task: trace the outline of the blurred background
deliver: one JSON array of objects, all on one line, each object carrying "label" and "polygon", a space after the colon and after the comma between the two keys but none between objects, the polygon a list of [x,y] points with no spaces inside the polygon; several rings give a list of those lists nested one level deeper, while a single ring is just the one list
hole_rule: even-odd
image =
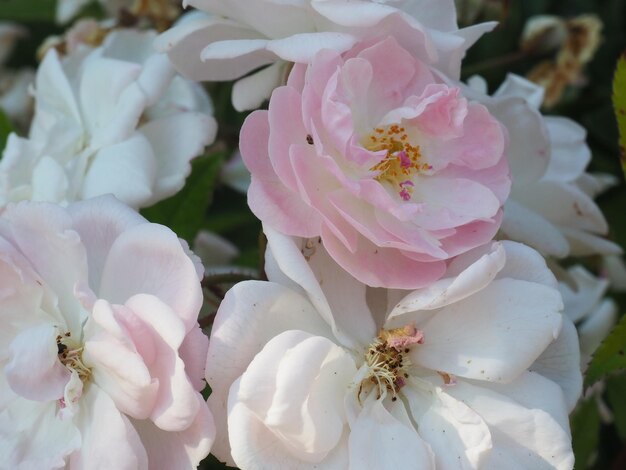
[{"label": "blurred background", "polygon": [[[494,92],[508,73],[516,73],[540,84],[547,89],[542,112],[570,117],[585,127],[593,156],[590,171],[614,174],[617,184],[598,198],[611,227],[609,238],[626,247],[626,188],[619,158],[617,127],[611,101],[613,76],[617,60],[626,49],[626,0],[456,0],[460,27],[484,21],[496,21],[500,24],[493,32],[484,36],[469,52],[464,63],[463,80],[478,74],[487,80],[490,92]],[[260,225],[247,208],[245,195],[226,184],[224,165],[236,150],[239,130],[246,114],[235,112],[230,103],[230,83],[215,83],[207,85],[213,99],[216,118],[220,126],[218,138],[205,157],[197,158],[187,184],[181,193],[141,212],[150,220],[166,224],[191,243],[201,229],[208,229],[221,235],[236,245],[238,253],[234,262],[240,266],[258,267],[263,244],[259,242]],[[582,400],[572,417],[572,427],[577,469],[626,470],[626,376],[622,370],[626,363],[621,349],[626,341],[622,341],[614,363],[617,371],[587,390],[587,399]],[[0,23],[7,21],[21,24],[27,31],[3,65],[0,57],[0,97],[5,93],[14,74],[37,65],[37,50],[48,36],[62,34],[65,27],[54,23],[56,0],[0,0]],[[11,129],[24,135],[28,124],[11,118],[4,112],[0,100],[0,151]],[[86,5],[80,16],[99,18],[102,14],[100,3]],[[601,259],[590,258],[583,261],[590,270],[602,274]],[[617,300],[621,312],[626,312],[626,294],[613,291],[608,294]],[[210,457],[201,468],[224,468]],[[218,301],[224,290],[214,289]],[[181,2],[172,0],[173,7],[178,9]],[[166,29],[168,24],[157,24],[157,28]],[[132,25],[133,18],[125,18]],[[626,329],[621,340],[626,340]]]}]

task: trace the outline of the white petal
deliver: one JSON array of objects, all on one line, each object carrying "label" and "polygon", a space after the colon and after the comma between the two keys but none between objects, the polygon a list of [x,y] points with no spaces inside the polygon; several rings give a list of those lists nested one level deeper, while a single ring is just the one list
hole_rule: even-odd
[{"label": "white petal", "polygon": [[440,308],[460,301],[488,286],[505,265],[506,261],[506,253],[501,243],[494,243],[488,252],[474,262],[464,267],[463,259],[471,258],[471,253],[455,259],[449,267],[445,277],[426,288],[416,290],[405,297],[397,304],[389,315],[389,319],[406,313]]},{"label": "white petal", "polygon": [[573,181],[583,174],[591,159],[591,153],[589,148],[586,144],[586,130],[569,118],[547,116],[544,118],[548,129],[552,146],[552,152],[549,166],[545,175],[546,179],[558,181]]},{"label": "white petal", "polygon": [[129,137],[132,133],[140,117],[148,102],[146,96],[134,83],[141,73],[141,66],[130,62],[99,57],[97,49],[81,64],[83,72],[81,79],[79,93],[86,126],[91,137],[90,148],[97,149],[119,142]]},{"label": "white petal", "polygon": [[424,342],[410,352],[412,362],[436,371],[442,371],[460,376],[482,380],[504,382],[512,380],[528,367],[558,335],[562,320],[560,312],[562,306],[561,297],[557,290],[525,281],[509,279],[494,280],[484,289],[458,303],[444,307],[428,320],[418,326],[424,333]]},{"label": "white petal", "polygon": [[516,97],[524,99],[532,108],[538,110],[543,102],[544,94],[544,88],[532,82],[521,76],[510,73],[508,73],[504,81],[499,87],[493,95],[494,98],[501,98]]},{"label": "white petal", "polygon": [[551,288],[558,289],[558,283],[554,275],[547,266],[546,261],[537,251],[523,244],[505,240],[501,242],[506,252],[506,263],[504,267],[497,275],[496,279],[508,278],[522,280],[542,284]]},{"label": "white petal", "polygon": [[60,0],[57,2],[56,17],[57,21],[61,23],[65,23],[71,19],[75,14],[79,12],[81,8],[89,3],[89,0]]},{"label": "white petal", "polygon": [[538,213],[511,198],[505,203],[504,214],[504,218],[500,229],[511,239],[527,244],[545,254],[561,258],[567,256],[569,252],[569,243],[558,227],[553,224]]},{"label": "white petal", "polygon": [[35,87],[36,91],[36,117],[33,123],[30,137],[38,138],[31,133],[40,127],[43,132],[51,129],[46,129],[47,125],[39,126],[38,122],[45,122],[49,125],[58,121],[64,121],[69,128],[82,128],[82,119],[74,93],[68,79],[63,70],[56,50],[50,49],[44,58],[37,72]]},{"label": "white petal", "polygon": [[[266,226],[264,228],[268,242],[266,271],[269,278],[287,285],[297,285],[307,294],[312,303],[331,326],[336,336],[344,346],[356,349],[365,347],[375,335],[376,327],[366,302],[366,286],[356,280],[334,262],[318,239],[314,240],[302,241],[302,250],[297,246],[294,238],[283,235]],[[307,252],[308,262],[303,254]],[[286,284],[284,282],[285,275],[288,279]]]},{"label": "white petal", "polygon": [[352,427],[349,439],[350,465],[351,470],[370,468],[385,469],[390,468],[402,468],[409,463],[416,468],[425,469],[435,469],[433,454],[429,447],[420,437],[414,428],[398,420],[386,410],[381,400],[367,400]]},{"label": "white petal", "polygon": [[469,407],[446,393],[438,387],[432,387],[429,391],[407,385],[402,392],[407,398],[411,412],[417,424],[420,437],[432,448],[437,468],[461,468],[465,469],[478,468],[488,455],[492,447],[491,436],[487,425],[477,413]]},{"label": "white petal", "polygon": [[273,90],[280,85],[285,74],[285,65],[281,60],[271,65],[240,79],[234,84],[232,92],[232,100],[234,108],[238,111],[252,110],[260,107],[263,102],[269,98]]},{"label": "white petal", "polygon": [[578,366],[580,362],[580,355],[578,337],[575,326],[571,321],[564,317],[563,320],[563,326],[558,338],[547,347],[546,349],[532,365],[530,369],[553,381],[561,387],[565,398],[568,411],[572,410],[576,404],[582,392],[582,375]]},{"label": "white petal", "polygon": [[295,34],[283,39],[271,40],[265,49],[274,53],[282,59],[291,62],[301,62],[306,63],[310,61],[316,53],[323,49],[330,49],[338,52],[342,52],[351,48],[358,40],[354,35],[336,32],[318,32],[314,33],[307,33]]},{"label": "white petal", "polygon": [[226,429],[226,415],[228,391],[235,380],[242,375],[253,358],[271,338],[283,331],[294,329],[305,331],[315,335],[333,338],[332,331],[306,297],[283,286],[270,282],[247,281],[235,285],[226,295],[220,306],[215,319],[209,344],[206,367],[206,379],[212,390],[208,403],[216,422],[218,433],[212,452],[221,460],[231,462],[228,436],[222,431]]},{"label": "white petal", "polygon": [[81,398],[81,410],[76,423],[81,432],[82,440],[80,449],[71,456],[69,463],[71,468],[81,468],[133,470],[148,469],[148,461],[146,453],[137,433],[126,416],[119,412],[111,399],[94,384],[91,384],[90,388]]},{"label": "white petal", "polygon": [[596,233],[604,234],[608,229],[607,223],[601,211],[592,199],[575,186],[565,182],[543,180],[534,184],[526,190],[516,192],[515,199],[541,215],[556,225],[578,228]]},{"label": "white petal", "polygon": [[523,98],[514,96],[487,102],[489,111],[509,129],[509,144],[507,155],[514,187],[519,187],[521,191],[526,184],[532,183],[538,180],[546,173],[551,157],[551,142],[542,116],[537,109],[530,106]]},{"label": "white petal", "polygon": [[[215,452],[215,445],[212,449],[217,457],[241,468],[252,470],[262,470],[278,468],[305,470],[333,470],[341,468],[348,468],[348,460],[347,429],[341,440],[329,455],[321,462],[304,462],[294,457],[283,445],[278,437],[267,432],[265,426],[256,415],[249,410],[244,404],[233,399],[229,400],[228,413],[228,430],[229,436],[225,437],[230,440],[233,450],[233,461],[229,455],[223,456]],[[239,381],[236,381],[231,388],[230,393],[231,397],[235,397],[238,392]]]},{"label": "white petal", "polygon": [[581,358],[585,358],[590,357],[601,343],[606,338],[618,319],[618,308],[615,302],[611,299],[605,299],[579,327]]},{"label": "white petal", "polygon": [[153,44],[157,32],[151,30],[143,31],[132,29],[117,29],[107,35],[102,46],[105,57],[136,63],[142,66],[141,73],[136,82],[140,88],[147,96],[147,105],[153,105],[164,93],[175,75],[175,71],[166,55],[154,53]]},{"label": "white petal", "polygon": [[559,288],[562,294],[565,307],[564,312],[572,322],[578,322],[591,313],[598,303],[599,303],[609,287],[609,281],[595,276],[588,272],[583,266],[577,265],[566,270],[570,280],[574,283],[573,288],[566,282],[561,282]]},{"label": "white petal", "polygon": [[241,156],[241,153],[237,150],[228,162],[222,167],[221,176],[221,180],[229,187],[243,194],[247,194],[249,188],[251,183],[251,176],[250,172],[245,165]]},{"label": "white petal", "polygon": [[344,395],[357,371],[351,355],[327,339],[300,331],[286,331],[275,337],[266,344],[262,351],[257,354],[241,377],[237,395],[228,399],[240,401],[261,420],[266,427],[266,433],[276,435],[295,457],[308,462],[319,462],[340,443],[346,420],[343,404]]},{"label": "white petal", "polygon": [[603,237],[580,229],[567,227],[561,227],[561,230],[569,242],[571,249],[571,255],[575,256],[602,255],[620,255],[624,252],[619,245]]},{"label": "white petal", "polygon": [[31,200],[36,201],[45,201],[57,203],[62,203],[66,201],[68,186],[68,181],[63,167],[56,161],[49,157],[45,156],[39,160],[33,170],[32,177],[32,189]]},{"label": "white petal", "polygon": [[201,154],[206,146],[214,141],[217,130],[217,125],[214,118],[200,113],[182,113],[150,121],[138,130],[148,139],[155,157],[157,166],[156,179],[151,199],[144,204],[149,205],[172,195],[179,191],[184,185],[185,179],[191,171],[190,161]]},{"label": "white petal", "polygon": [[69,455],[81,446],[81,435],[79,431],[71,420],[60,420],[57,414],[57,402],[40,403],[25,399],[17,398],[6,408],[0,409],[0,454],[3,458],[1,463],[7,468],[32,469],[65,468]]},{"label": "white petal", "polygon": [[[464,402],[479,414],[489,426],[492,434],[493,448],[488,461],[484,464],[484,468],[491,469],[513,468],[518,469],[549,469],[570,470],[573,466],[573,455],[569,430],[563,420],[566,413],[560,389],[550,381],[534,376],[534,381],[525,395],[523,387],[511,399],[506,394],[516,387],[517,383],[495,386],[504,393],[490,391],[488,388],[474,386],[462,381],[446,390],[449,394]],[[519,387],[525,385],[521,381]],[[524,376],[518,380],[525,380]]]},{"label": "white petal", "polygon": [[268,56],[267,52],[256,55],[252,54],[243,60],[217,59],[204,62],[200,60],[201,53],[206,46],[212,42],[228,40],[254,40],[262,38],[259,33],[236,22],[214,16],[210,17],[196,17],[177,26],[160,35],[155,41],[155,48],[160,51],[168,51],[168,55],[177,70],[185,77],[197,81],[208,80],[217,81],[234,79],[249,71],[273,61]]},{"label": "white petal", "polygon": [[110,193],[132,207],[139,207],[147,204],[153,196],[153,189],[156,180],[157,168],[155,156],[147,139],[140,134],[136,133],[130,138],[124,141],[100,150],[94,157],[84,178],[80,198],[86,199]]}]

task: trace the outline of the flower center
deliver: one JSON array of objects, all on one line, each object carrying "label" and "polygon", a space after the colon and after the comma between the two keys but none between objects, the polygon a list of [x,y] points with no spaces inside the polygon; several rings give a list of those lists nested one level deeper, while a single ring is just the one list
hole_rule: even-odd
[{"label": "flower center", "polygon": [[75,342],[71,337],[71,333],[67,332],[62,335],[57,335],[56,340],[58,352],[58,358],[63,365],[71,371],[75,371],[82,382],[86,383],[90,380],[92,373],[91,369],[86,366],[82,361],[82,353],[84,348]]},{"label": "flower center", "polygon": [[388,330],[381,330],[378,336],[368,349],[365,355],[365,360],[370,372],[361,383],[358,392],[359,402],[363,388],[377,387],[377,400],[389,392],[394,402],[397,398],[397,393],[406,384],[406,380],[409,376],[408,369],[412,364],[407,356],[412,345],[423,343],[423,333],[412,325],[408,325],[404,327]]},{"label": "flower center", "polygon": [[388,153],[381,161],[372,167],[369,171],[377,171],[376,180],[389,183],[405,202],[410,200],[413,192],[414,184],[411,177],[420,172],[432,169],[430,164],[420,162],[421,156],[420,146],[415,146],[410,143],[405,128],[395,124],[387,126],[375,128],[373,132],[367,136],[364,146],[371,151],[379,151],[384,150]]}]

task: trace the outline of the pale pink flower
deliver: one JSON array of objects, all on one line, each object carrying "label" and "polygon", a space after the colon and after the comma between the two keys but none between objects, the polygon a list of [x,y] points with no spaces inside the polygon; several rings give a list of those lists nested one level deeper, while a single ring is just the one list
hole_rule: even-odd
[{"label": "pale pink flower", "polygon": [[400,288],[423,287],[443,274],[448,259],[491,240],[499,228],[502,213],[501,207],[508,194],[510,182],[505,154],[506,137],[501,126],[482,105],[467,101],[458,89],[439,82],[424,63],[413,57],[391,37],[372,45],[363,45],[342,56],[333,51],[321,51],[309,66],[295,64],[287,85],[274,91],[268,111],[257,111],[248,117],[241,131],[240,148],[244,161],[253,175],[248,197],[251,209],[265,224],[285,234],[303,237],[321,237],[325,247],[338,264],[367,285]]},{"label": "pale pink flower", "polygon": [[459,77],[461,60],[467,50],[481,35],[494,27],[495,23],[485,23],[462,29],[457,27],[455,6],[453,0],[409,0],[405,1],[339,0],[185,0],[183,5],[198,8],[173,28],[162,35],[156,43],[161,51],[169,51],[169,56],[182,74],[196,80],[230,80],[241,78],[234,84],[232,100],[236,109],[253,109],[259,106],[283,80],[288,62],[308,63],[322,48],[345,52],[358,42],[392,35],[412,54],[431,66],[455,79]]},{"label": "pale pink flower", "polygon": [[605,296],[611,282],[607,279],[597,277],[580,265],[576,265],[569,268],[559,284],[565,307],[564,312],[577,326],[578,334],[580,339],[581,359],[581,369],[586,369],[592,355],[609,333],[618,319],[618,307],[614,300]]},{"label": "pale pink flower", "polygon": [[486,106],[493,115],[507,128],[510,140],[508,155],[512,181],[511,194],[505,205],[502,231],[505,237],[528,244],[543,254],[561,258],[571,255],[577,256],[595,254],[621,254],[621,247],[603,237],[608,231],[607,221],[593,198],[616,182],[611,175],[593,174],[586,171],[592,154],[586,143],[586,131],[570,119],[558,116],[544,116],[538,111],[543,98],[543,89],[519,76],[510,75],[492,97],[486,95],[486,83],[476,76],[470,83],[478,93],[466,92]]},{"label": "pale pink flower", "polygon": [[371,288],[355,280],[335,264],[318,240],[295,240],[267,229],[268,243],[266,269],[270,282],[247,281],[236,285],[227,295],[215,319],[207,361],[207,380],[213,391],[208,402],[216,420],[218,434],[212,451],[218,458],[244,470],[279,468],[318,469],[360,468],[397,469],[509,468],[513,461],[520,468],[569,470],[574,465],[565,396],[571,392],[555,381],[564,376],[580,376],[576,336],[546,362],[539,362],[562,330],[562,303],[556,281],[539,253],[515,242],[498,242],[473,250],[453,260],[445,277],[427,288],[410,292]]},{"label": "pale pink flower", "polygon": [[182,188],[191,169],[190,160],[202,153],[215,137],[217,125],[211,114],[210,101],[198,85],[177,76],[166,55],[153,52],[154,31],[118,30],[107,35],[102,45],[94,49],[79,43],[68,56],[62,57],[54,50],[49,50],[38,69],[35,84],[35,115],[27,138],[10,135],[0,163],[0,205],[21,200],[49,201],[62,204],[110,193],[133,208],[146,207],[174,194]]},{"label": "pale pink flower", "polygon": [[150,223],[110,196],[69,205],[67,210],[53,204],[25,202],[9,206],[0,217],[0,271],[2,276],[0,354],[0,454],[5,468],[132,469],[193,469],[209,452],[214,436],[213,420],[201,395],[207,340],[198,326],[197,317],[202,301],[200,282],[202,268],[183,242],[167,227]]}]

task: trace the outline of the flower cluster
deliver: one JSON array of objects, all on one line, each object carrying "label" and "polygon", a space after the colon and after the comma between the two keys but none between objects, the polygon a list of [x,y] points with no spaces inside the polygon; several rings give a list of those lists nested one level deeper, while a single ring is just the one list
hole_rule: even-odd
[{"label": "flower cluster", "polygon": [[[511,73],[492,95],[479,75],[460,81],[465,51],[496,25],[490,21],[459,29],[453,0],[189,0],[182,3],[198,10],[181,15],[180,3],[168,0],[99,0],[103,21],[81,19],[39,47],[41,60],[30,86],[34,105],[0,90],[0,107],[17,125],[0,151],[0,454],[6,468],[192,469],[211,453],[222,462],[243,469],[454,469],[573,469],[574,463],[569,417],[582,392],[582,375],[592,354],[617,320],[617,304],[605,297],[610,281],[581,257],[601,256],[614,274],[620,271],[620,247],[606,237],[610,227],[594,198],[616,183],[611,176],[587,172],[591,157],[584,129],[568,118],[542,115],[543,88]],[[262,224],[260,266],[237,266],[248,255],[232,243],[246,232],[226,240],[207,230],[228,226],[237,216],[228,212],[237,194],[226,188],[221,220],[203,220],[220,176],[223,183],[245,193],[250,211]],[[253,110],[236,128],[238,150],[227,142],[237,118],[225,119],[219,136],[209,89],[235,110]],[[13,24],[0,25],[0,64],[23,29]],[[57,21],[68,23],[87,1],[58,1]],[[235,81],[232,90],[216,85],[205,87],[197,81]],[[226,151],[236,155],[222,166]]]}]

